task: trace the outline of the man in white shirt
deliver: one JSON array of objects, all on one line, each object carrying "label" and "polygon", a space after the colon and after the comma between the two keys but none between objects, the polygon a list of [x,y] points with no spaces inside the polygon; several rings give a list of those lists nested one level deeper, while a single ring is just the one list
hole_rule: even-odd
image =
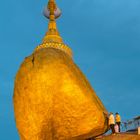
[{"label": "man in white shirt", "polygon": [[115,126],[115,119],[113,113],[111,112],[109,116],[109,125],[112,131],[112,135],[113,134],[115,133],[114,124]]}]

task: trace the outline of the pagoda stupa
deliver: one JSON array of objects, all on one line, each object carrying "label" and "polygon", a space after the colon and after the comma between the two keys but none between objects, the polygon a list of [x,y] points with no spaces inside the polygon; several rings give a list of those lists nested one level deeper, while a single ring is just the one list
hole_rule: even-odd
[{"label": "pagoda stupa", "polygon": [[56,20],[61,14],[61,13],[54,0],[49,0],[47,8],[45,10],[44,15],[49,19],[48,30],[44,38],[42,43],[37,47],[31,55],[25,58],[18,71],[15,80],[14,94],[13,99],[16,124],[21,140],[84,140],[104,133],[107,129],[107,119],[106,117],[107,111],[102,103],[83,74],[74,62],[72,56],[72,51],[63,41],[58,31],[56,24]]}]

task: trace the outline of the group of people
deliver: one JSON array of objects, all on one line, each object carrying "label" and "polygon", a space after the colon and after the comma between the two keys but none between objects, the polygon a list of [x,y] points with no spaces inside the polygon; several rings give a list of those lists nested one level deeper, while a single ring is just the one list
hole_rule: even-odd
[{"label": "group of people", "polygon": [[121,118],[118,112],[117,114],[116,112],[115,117],[112,112],[109,114],[109,125],[112,132],[112,134],[119,133],[121,131],[120,128],[121,122]]}]

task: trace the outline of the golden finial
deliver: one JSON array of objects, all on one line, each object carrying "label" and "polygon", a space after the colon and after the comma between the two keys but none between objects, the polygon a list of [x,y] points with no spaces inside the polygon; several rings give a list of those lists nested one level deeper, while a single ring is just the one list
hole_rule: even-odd
[{"label": "golden finial", "polygon": [[43,43],[50,42],[56,42],[61,43],[63,42],[61,37],[60,37],[59,33],[57,29],[57,27],[55,19],[59,17],[61,14],[61,13],[55,2],[55,0],[49,0],[48,5],[45,9],[44,11],[44,15],[49,19],[48,31],[43,41]]},{"label": "golden finial", "polygon": [[61,11],[60,10],[57,6],[55,0],[49,0],[48,5],[45,9],[44,12],[44,16],[48,18],[49,19],[48,30],[43,40],[43,43],[36,48],[36,50],[37,50],[41,48],[52,47],[57,49],[61,49],[62,50],[71,56],[72,56],[72,52],[70,48],[66,45],[63,42],[63,40],[60,35],[58,31],[56,23],[56,19],[61,15]]},{"label": "golden finial", "polygon": [[50,20],[54,20],[55,18],[55,12],[57,9],[56,4],[54,0],[49,0],[48,4],[48,8],[50,12],[50,16],[49,14],[50,18],[49,16]]},{"label": "golden finial", "polygon": [[44,16],[51,20],[53,20],[57,18],[61,15],[61,11],[60,10],[57,6],[54,0],[49,0],[48,5],[45,9],[44,12]]},{"label": "golden finial", "polygon": [[50,20],[54,20],[55,19],[54,12],[56,9],[56,5],[54,0],[49,0],[48,4],[48,8],[50,12]]}]

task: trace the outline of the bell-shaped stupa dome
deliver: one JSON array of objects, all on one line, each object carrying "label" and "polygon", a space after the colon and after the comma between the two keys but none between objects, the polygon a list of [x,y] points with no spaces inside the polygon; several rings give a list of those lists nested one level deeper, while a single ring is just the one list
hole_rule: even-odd
[{"label": "bell-shaped stupa dome", "polygon": [[64,43],[57,29],[55,20],[60,16],[60,11],[56,4],[54,0],[49,0],[48,6],[45,10],[44,14],[49,20],[48,30],[43,40],[42,44],[37,47],[34,52],[30,56],[25,58],[17,73],[15,81],[14,96],[13,98],[16,123],[21,140],[82,140],[86,139],[90,137],[99,135],[105,132],[107,128],[106,110],[104,106],[92,88],[87,80],[84,75],[73,61],[72,56],[72,52],[70,48],[66,45]]}]

